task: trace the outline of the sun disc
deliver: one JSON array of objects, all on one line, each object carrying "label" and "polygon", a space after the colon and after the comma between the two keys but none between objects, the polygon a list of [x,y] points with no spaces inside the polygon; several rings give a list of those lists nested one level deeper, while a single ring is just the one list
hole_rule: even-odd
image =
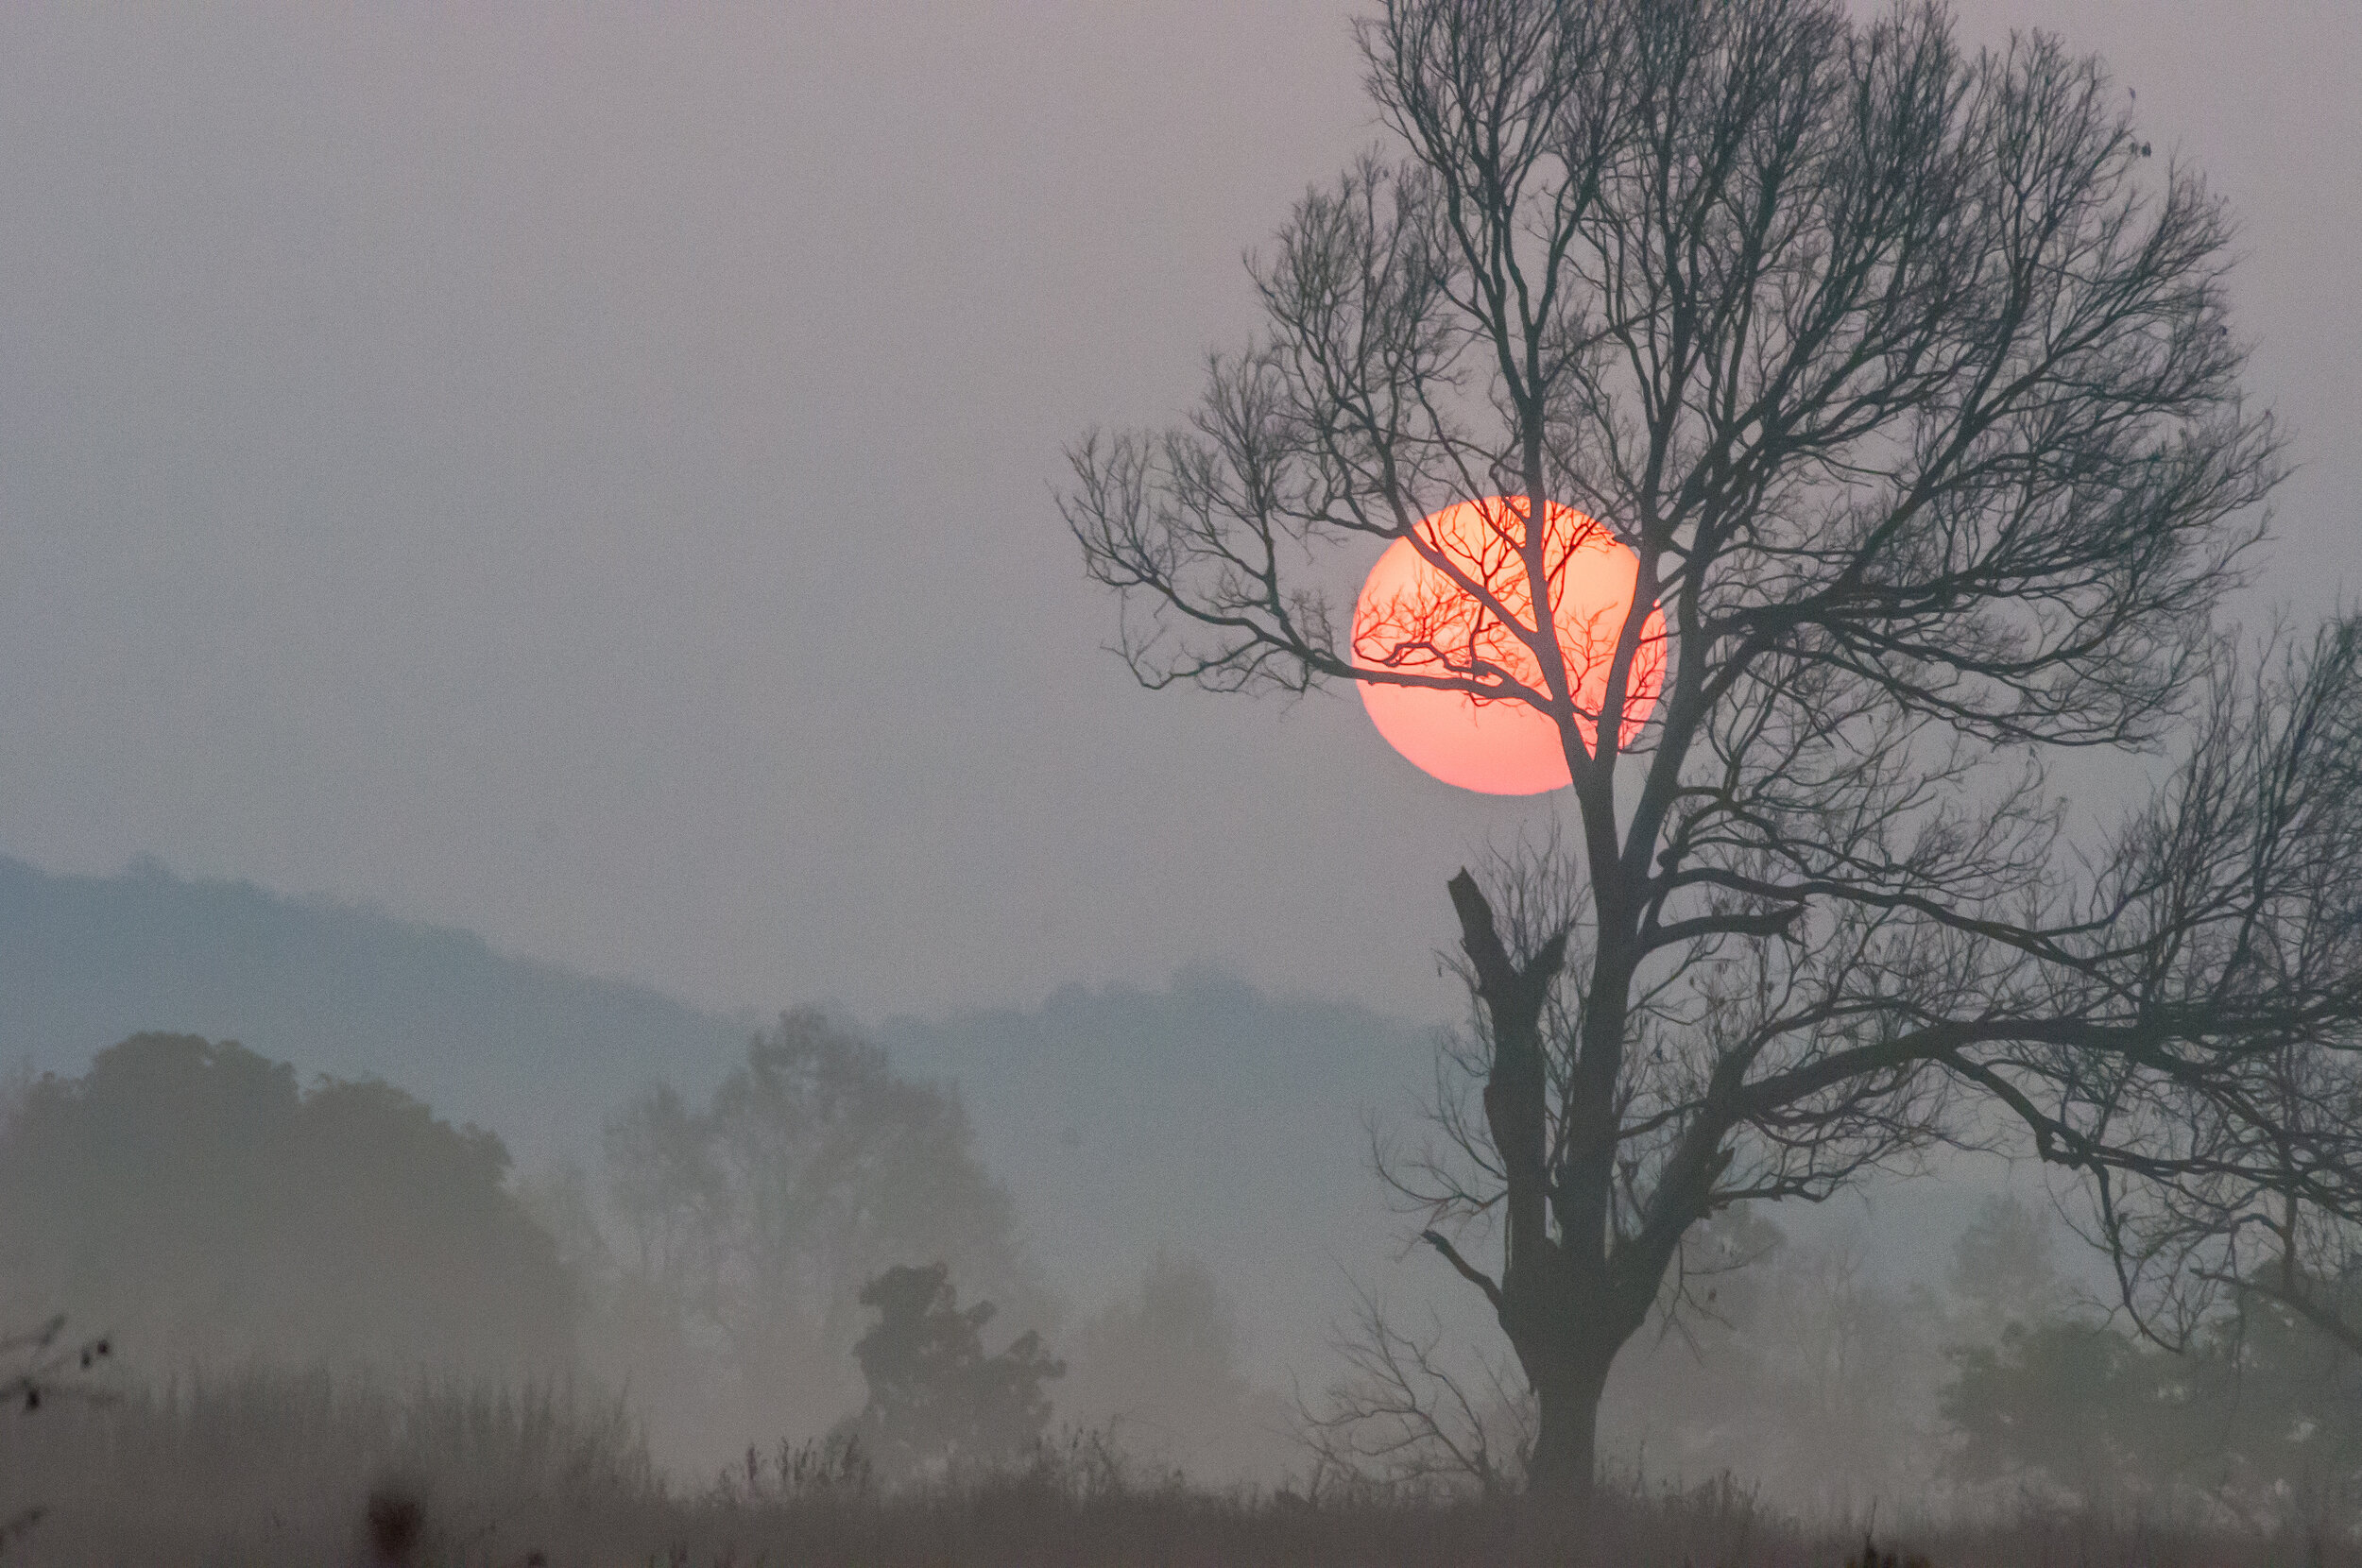
[{"label": "sun disc", "polygon": [[[1405,538],[1397,538],[1374,565],[1356,603],[1352,661],[1364,670],[1458,677],[1490,667],[1536,690],[1543,685],[1539,661],[1526,641]],[[1566,788],[1571,781],[1559,727],[1548,715],[1519,699],[1481,701],[1464,692],[1365,680],[1359,683],[1365,707],[1381,735],[1410,761],[1444,782],[1480,793],[1516,795]],[[1546,507],[1545,571],[1552,615],[1574,698],[1576,727],[1586,748],[1593,745],[1614,651],[1635,594],[1639,559],[1592,519],[1554,502]],[[1420,537],[1527,624],[1534,618],[1522,556],[1527,504],[1520,499],[1496,497],[1455,504],[1421,520]],[[1630,746],[1653,707],[1666,664],[1666,631],[1662,611],[1652,606],[1628,677],[1618,744]]]}]

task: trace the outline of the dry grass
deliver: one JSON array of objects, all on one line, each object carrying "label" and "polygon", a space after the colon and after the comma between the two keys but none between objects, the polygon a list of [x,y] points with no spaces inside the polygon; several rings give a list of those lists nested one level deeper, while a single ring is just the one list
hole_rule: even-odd
[{"label": "dry grass", "polygon": [[1857,1525],[1809,1528],[1772,1512],[1733,1484],[1616,1493],[1586,1538],[1576,1541],[1545,1512],[1502,1500],[1424,1498],[1332,1487],[1323,1494],[1209,1492],[1135,1469],[1087,1437],[1045,1448],[1028,1468],[881,1495],[856,1466],[813,1448],[753,1455],[736,1474],[693,1492],[662,1485],[620,1406],[548,1387],[512,1392],[255,1375],[0,1422],[0,1516],[43,1503],[46,1515],[5,1548],[9,1562],[331,1568],[345,1563],[432,1568],[653,1564],[667,1568],[1911,1568],[1914,1557],[1944,1568],[2362,1568],[2351,1542],[2247,1538],[2120,1520],[2027,1511],[1994,1522],[1884,1529],[1869,1554]]}]

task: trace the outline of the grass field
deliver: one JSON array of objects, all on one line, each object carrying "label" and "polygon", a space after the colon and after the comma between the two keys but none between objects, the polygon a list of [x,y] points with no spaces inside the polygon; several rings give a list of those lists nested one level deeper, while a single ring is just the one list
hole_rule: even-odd
[{"label": "grass field", "polygon": [[[1834,1568],[1862,1559],[1865,1522],[1786,1519],[1734,1483],[1615,1491],[1586,1536],[1576,1540],[1547,1513],[1509,1500],[1425,1497],[1350,1488],[1213,1493],[1138,1470],[1096,1438],[1071,1434],[1018,1470],[887,1494],[813,1448],[752,1454],[734,1474],[688,1488],[658,1474],[621,1403],[550,1387],[505,1392],[425,1384],[400,1389],[324,1377],[248,1376],[191,1384],[94,1406],[66,1402],[0,1419],[0,1510],[16,1524],[1,1554],[9,1563],[204,1565],[461,1564],[495,1568],[656,1564],[675,1568],[1508,1568],[1543,1564],[1630,1568]],[[1974,1523],[1897,1520],[1878,1525],[1878,1553],[1948,1568],[2332,1568],[2362,1562],[2353,1542],[2303,1531],[2263,1540],[2170,1524],[2024,1510]]]}]

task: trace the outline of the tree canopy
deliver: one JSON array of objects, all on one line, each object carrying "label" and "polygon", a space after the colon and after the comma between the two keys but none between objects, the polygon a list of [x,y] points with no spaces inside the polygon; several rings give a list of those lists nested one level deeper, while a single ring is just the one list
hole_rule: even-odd
[{"label": "tree canopy", "polygon": [[528,1218],[507,1187],[508,1155],[493,1133],[449,1125],[391,1084],[321,1078],[303,1087],[293,1070],[228,1041],[144,1033],[98,1053],[82,1076],[45,1075],[26,1085],[0,1124],[0,1270],[19,1319],[60,1309],[94,1331],[112,1330],[128,1365],[153,1372],[245,1362],[366,1362],[386,1367],[450,1366],[491,1372],[558,1367],[573,1354],[574,1294],[549,1236]]}]

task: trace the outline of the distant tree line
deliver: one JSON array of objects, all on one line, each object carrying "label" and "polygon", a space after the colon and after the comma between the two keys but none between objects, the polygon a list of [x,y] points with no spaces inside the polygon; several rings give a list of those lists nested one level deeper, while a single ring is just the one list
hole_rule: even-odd
[{"label": "distant tree line", "polygon": [[[520,1179],[497,1135],[448,1123],[393,1084],[299,1075],[233,1042],[145,1033],[98,1053],[86,1073],[20,1080],[0,1104],[0,1320],[37,1333],[57,1312],[122,1346],[125,1375],[156,1379],[343,1368],[405,1376],[421,1370],[496,1381],[582,1372],[631,1394],[675,1463],[716,1465],[753,1442],[826,1436],[859,1444],[882,1480],[1011,1459],[1045,1431],[1063,1364],[1044,1344],[1060,1316],[1023,1244],[1013,1200],[979,1161],[957,1089],[901,1077],[875,1046],[811,1011],[785,1014],[701,1102],[654,1082],[612,1116],[598,1176],[561,1167]],[[1273,1416],[1234,1372],[1235,1323],[1203,1265],[1158,1255],[1138,1296],[1076,1327],[1082,1355],[1068,1419],[1129,1422],[1161,1452],[1212,1451],[1249,1419]]]},{"label": "distant tree line", "polygon": [[[77,1333],[118,1329],[132,1372],[160,1376],[277,1367],[441,1368],[497,1377],[587,1368],[690,1431],[675,1451],[720,1462],[751,1441],[826,1438],[884,1484],[1019,1460],[1060,1421],[1109,1427],[1121,1445],[1216,1476],[1249,1449],[1266,1473],[1313,1457],[1283,1437],[1292,1412],[1237,1372],[1239,1327],[1216,1279],[1198,1259],[1157,1253],[1130,1295],[1063,1329],[1024,1253],[1013,1203],[975,1158],[953,1089],[901,1080],[878,1049],[815,1014],[795,1014],[750,1042],[745,1062],[700,1103],[654,1084],[616,1116],[601,1187],[579,1173],[519,1183],[496,1136],[446,1123],[391,1084],[315,1080],[230,1043],[150,1033],[100,1052],[84,1075],[19,1082],[0,1113],[0,1304],[27,1327],[69,1307]],[[2293,1516],[2362,1520],[2362,1356],[2266,1290],[2234,1292],[2180,1355],[2164,1353],[2062,1281],[2046,1219],[2015,1201],[1993,1201],[1960,1238],[1944,1282],[1882,1283],[1857,1248],[1794,1243],[1755,1206],[1728,1209],[1694,1236],[1664,1302],[1664,1324],[1607,1389],[1601,1430],[1613,1461],[1664,1480],[1738,1473],[1792,1504],[1858,1509],[1876,1498],[2045,1497],[2065,1506],[2185,1508],[2258,1528]],[[1515,1377],[1378,1316],[1327,1396],[1300,1412],[1328,1474],[1422,1486],[1515,1488],[1531,1452],[1534,1415]],[[2362,1270],[2311,1280],[2311,1299],[2362,1321]]]}]

